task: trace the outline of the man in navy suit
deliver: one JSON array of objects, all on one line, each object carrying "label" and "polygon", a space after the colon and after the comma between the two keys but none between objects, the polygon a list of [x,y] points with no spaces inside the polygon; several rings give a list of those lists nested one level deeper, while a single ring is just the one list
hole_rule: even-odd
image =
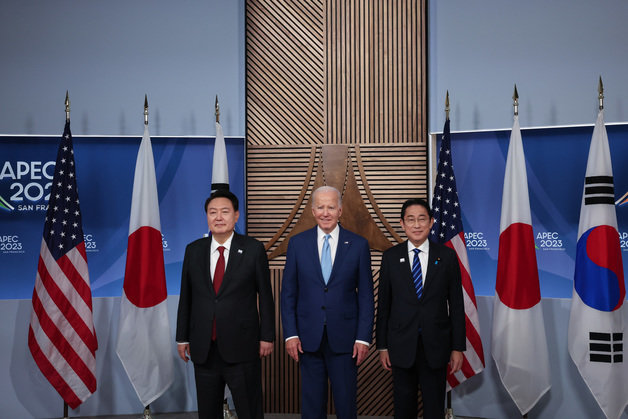
[{"label": "man in navy suit", "polygon": [[194,364],[199,418],[206,419],[222,418],[225,383],[230,387],[238,417],[242,419],[263,419],[263,405],[260,358],[272,353],[275,334],[274,323],[274,307],[267,256],[263,244],[252,238],[233,232],[239,216],[237,196],[226,190],[217,190],[205,201],[205,208],[211,237],[198,239],[187,246],[183,264],[176,334],[179,355],[186,363],[190,357]]},{"label": "man in navy suit", "polygon": [[323,186],[314,191],[312,198],[312,212],[318,226],[292,237],[289,242],[281,292],[281,313],[287,353],[300,364],[302,384],[302,418],[326,419],[328,377],[331,384],[337,417],[341,419],[356,418],[357,367],[366,357],[372,336],[374,310],[372,277],[369,246],[367,240],[339,226],[338,221],[342,213],[341,193],[333,187]]},{"label": "man in navy suit", "polygon": [[427,240],[434,222],[428,203],[422,199],[409,199],[402,205],[400,223],[409,240],[388,249],[383,255],[379,281],[376,338],[381,363],[384,368],[393,372],[394,418],[417,418],[418,388],[420,384],[423,402],[424,419],[443,418],[447,368],[448,362],[453,373],[462,367],[463,353],[466,347],[465,318],[460,271],[456,254],[451,248]]}]

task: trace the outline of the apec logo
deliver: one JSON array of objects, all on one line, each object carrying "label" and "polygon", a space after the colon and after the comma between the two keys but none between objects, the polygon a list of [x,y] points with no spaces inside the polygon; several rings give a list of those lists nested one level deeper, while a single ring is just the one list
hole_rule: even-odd
[{"label": "apec logo", "polygon": [[620,243],[621,249],[624,251],[628,251],[628,232],[623,231],[625,232],[619,232]]},{"label": "apec logo", "polygon": [[11,253],[25,253],[25,251],[18,235],[0,235],[0,253],[6,254]]},{"label": "apec logo", "polygon": [[164,234],[163,233],[161,234],[162,240],[162,246],[164,253],[165,251],[169,251],[171,250],[168,246],[168,242]]},{"label": "apec logo", "polygon": [[484,232],[464,232],[464,236],[466,244],[468,250],[491,250],[488,246],[488,241],[484,237]]},{"label": "apec logo", "polygon": [[[45,162],[39,161],[5,161],[0,170],[0,180],[3,186],[0,190],[0,209],[7,211],[43,211],[47,210],[47,203],[39,203],[42,199],[47,202],[50,196],[49,192],[54,174],[55,161],[49,161]],[[8,188],[5,188],[3,184],[8,184]]]},{"label": "apec logo", "polygon": [[99,250],[97,246],[97,243],[93,235],[94,234],[85,234],[83,235],[86,252],[99,252]]},{"label": "apec logo", "polygon": [[539,232],[536,236],[536,245],[537,249],[545,250],[560,250],[564,251],[565,249],[563,246],[563,241],[560,236],[557,232]]}]

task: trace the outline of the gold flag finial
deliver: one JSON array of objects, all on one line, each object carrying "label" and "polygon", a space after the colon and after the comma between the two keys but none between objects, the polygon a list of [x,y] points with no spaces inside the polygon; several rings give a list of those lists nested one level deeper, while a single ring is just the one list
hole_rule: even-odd
[{"label": "gold flag finial", "polygon": [[518,116],[519,98],[518,92],[517,90],[516,83],[514,86],[513,100],[514,114],[516,116]]},{"label": "gold flag finial", "polygon": [[147,94],[145,94],[144,111],[144,124],[147,125],[148,125],[148,113],[149,115],[148,109],[148,105]]},{"label": "gold flag finial", "polygon": [[446,116],[446,120],[449,120],[450,106],[449,94],[448,89],[446,93],[445,110]]},{"label": "gold flag finial", "polygon": [[215,101],[215,112],[216,122],[219,123],[220,112],[219,108],[219,104],[217,95],[216,94]]},{"label": "gold flag finial", "polygon": [[603,110],[604,106],[604,89],[602,81],[601,74],[599,78],[598,90],[599,110]]},{"label": "gold flag finial", "polygon": [[69,93],[66,89],[65,105],[66,121],[67,122],[71,121],[70,120],[70,106]]}]

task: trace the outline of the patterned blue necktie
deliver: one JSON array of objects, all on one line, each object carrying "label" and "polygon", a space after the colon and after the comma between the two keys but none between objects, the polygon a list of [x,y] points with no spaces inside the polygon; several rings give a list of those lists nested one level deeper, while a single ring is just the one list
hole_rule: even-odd
[{"label": "patterned blue necktie", "polygon": [[324,241],[321,254],[321,268],[325,284],[327,284],[329,280],[332,269],[331,253],[330,248],[329,242],[330,234],[326,234],[324,237]]},{"label": "patterned blue necktie", "polygon": [[414,257],[412,267],[412,275],[415,289],[418,299],[420,300],[422,296],[423,290],[422,271],[420,262],[419,257],[420,250],[416,247],[414,250]]}]

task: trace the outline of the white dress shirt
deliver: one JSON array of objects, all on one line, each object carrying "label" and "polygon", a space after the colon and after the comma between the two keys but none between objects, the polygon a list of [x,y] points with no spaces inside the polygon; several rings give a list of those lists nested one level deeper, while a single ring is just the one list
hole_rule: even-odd
[{"label": "white dress shirt", "polygon": [[219,258],[220,254],[217,247],[221,246],[225,247],[223,254],[225,262],[225,271],[227,266],[229,257],[229,252],[234,234],[233,231],[229,238],[222,244],[218,243],[212,235],[210,250],[210,271],[212,283],[213,283],[214,274],[218,258]]},{"label": "white dress shirt", "polygon": [[[419,257],[419,261],[421,265],[422,277],[422,281],[424,287],[425,285],[425,280],[427,275],[429,255],[429,240],[426,239],[418,248],[420,250]],[[410,265],[412,267],[414,260],[414,252],[415,246],[408,240],[407,244],[408,246],[408,250]]]},{"label": "white dress shirt", "polygon": [[[339,232],[339,226],[338,225],[329,233],[330,237],[328,240],[331,255],[332,269],[335,259],[336,251],[338,246]],[[319,263],[322,255],[322,250],[324,242],[324,238],[326,234],[320,227],[317,227],[317,243],[318,247]]]}]

